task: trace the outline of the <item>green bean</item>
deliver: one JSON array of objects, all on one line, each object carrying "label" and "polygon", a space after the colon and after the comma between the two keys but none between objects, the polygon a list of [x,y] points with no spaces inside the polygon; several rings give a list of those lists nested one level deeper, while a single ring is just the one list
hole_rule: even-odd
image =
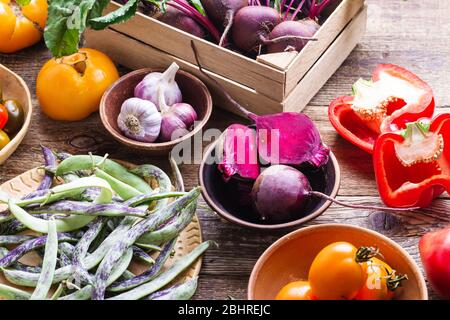
[{"label": "green bean", "polygon": [[175,177],[175,186],[177,191],[184,192],[185,190],[185,188],[183,178],[178,165],[171,152],[169,156],[169,161],[171,165],[172,171]]},{"label": "green bean", "polygon": [[[16,205],[11,202],[9,204],[9,209],[16,218],[18,220],[28,228],[34,231],[42,233],[48,233],[48,221],[43,219],[37,218],[29,214],[23,209]],[[84,216],[78,215],[76,216],[70,216],[66,218],[55,221],[56,227],[58,232],[68,232],[76,230],[81,228],[85,226],[95,219],[97,216]]]},{"label": "green bean", "polygon": [[172,281],[182,272],[186,269],[193,263],[211,246],[216,246],[215,242],[211,241],[206,241],[198,246],[192,251],[174,264],[166,271],[153,280],[129,291],[108,299],[109,300],[137,300],[149,295],[155,292],[168,284]]},{"label": "green bean", "polygon": [[188,300],[192,298],[196,291],[198,283],[198,277],[195,277],[181,284],[178,284],[169,288],[165,290],[156,292],[145,299],[149,300]]},{"label": "green bean", "polygon": [[31,298],[31,294],[25,291],[12,287],[0,283],[0,297],[10,300],[28,300]]},{"label": "green bean", "polygon": [[60,176],[67,173],[82,170],[91,170],[99,165],[103,171],[115,178],[129,185],[143,193],[150,193],[152,190],[150,186],[144,180],[129,172],[126,168],[114,161],[98,156],[80,155],[78,156],[73,156],[62,161],[58,166],[56,170],[56,175]]},{"label": "green bean", "polygon": [[153,201],[164,199],[171,198],[181,197],[187,194],[186,192],[166,192],[162,193],[156,192],[152,192],[154,193],[146,194],[142,194],[138,196],[131,198],[123,203],[123,205],[127,205],[131,207],[133,207]]},{"label": "green bean", "polygon": [[99,178],[103,179],[109,183],[111,187],[123,200],[127,200],[142,194],[143,193],[124,182],[123,182],[113,177],[102,170],[97,168],[94,171],[95,175]]},{"label": "green bean", "polygon": [[63,282],[59,284],[59,285],[52,296],[51,296],[50,300],[57,300],[62,294],[64,291],[65,285]]},{"label": "green bean", "polygon": [[45,253],[42,266],[42,270],[36,287],[31,297],[31,300],[45,300],[52,284],[57,260],[58,242],[56,222],[53,218],[48,221],[48,235],[46,244],[45,249]]},{"label": "green bean", "polygon": [[163,249],[159,246],[151,244],[137,243],[136,242],[136,246],[149,251],[157,251],[159,252]]}]

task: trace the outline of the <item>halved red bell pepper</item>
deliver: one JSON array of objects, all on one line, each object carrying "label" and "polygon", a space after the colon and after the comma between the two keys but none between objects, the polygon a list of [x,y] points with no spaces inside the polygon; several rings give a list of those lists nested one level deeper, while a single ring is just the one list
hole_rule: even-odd
[{"label": "halved red bell pepper", "polygon": [[406,129],[396,133],[386,133],[381,135],[376,142],[373,157],[376,179],[380,195],[385,204],[391,207],[405,208],[410,207],[426,207],[437,197],[445,191],[450,192],[450,114],[441,114],[429,123],[422,121],[407,124]]},{"label": "halved red bell pepper", "polygon": [[372,153],[375,141],[381,133],[390,132],[405,128],[406,123],[413,122],[424,117],[433,117],[435,106],[432,89],[423,81],[414,74],[404,68],[390,64],[382,64],[377,67],[373,73],[371,81],[359,80],[353,85],[353,96],[340,96],[329,105],[329,118],[333,126],[343,138],[367,152]]}]

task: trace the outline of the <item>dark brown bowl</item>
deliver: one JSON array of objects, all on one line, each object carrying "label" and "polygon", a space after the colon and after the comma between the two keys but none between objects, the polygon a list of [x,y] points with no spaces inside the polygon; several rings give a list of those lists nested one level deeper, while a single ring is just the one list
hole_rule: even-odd
[{"label": "dark brown bowl", "polygon": [[190,133],[178,139],[168,142],[164,142],[146,143],[133,140],[123,135],[117,124],[117,119],[124,101],[134,96],[134,89],[137,85],[148,74],[152,72],[163,72],[164,70],[147,68],[134,71],[122,77],[109,88],[105,93],[102,98],[100,106],[100,113],[101,119],[105,127],[117,141],[127,146],[137,149],[146,151],[149,155],[166,155],[178,144],[190,139],[206,125],[212,113],[212,99],[209,91],[203,82],[196,77],[179,69],[176,76],[176,81],[179,86],[183,96],[183,101],[191,105],[197,113],[199,122]]},{"label": "dark brown bowl", "polygon": [[[223,179],[215,163],[211,159],[215,159],[215,152],[216,142],[209,146],[205,154],[200,167],[199,176],[199,182],[202,188],[203,195],[207,203],[222,217],[231,222],[245,227],[264,230],[275,230],[295,227],[314,219],[321,215],[332,203],[322,199],[314,199],[304,211],[301,218],[288,222],[277,224],[265,224],[258,220],[250,205],[245,206],[238,204],[238,186],[231,182],[226,183]],[[340,186],[340,169],[336,158],[332,152],[330,156],[328,163],[319,169],[305,168],[301,170],[307,177],[312,186],[313,190],[322,192],[334,198],[337,194]]]}]

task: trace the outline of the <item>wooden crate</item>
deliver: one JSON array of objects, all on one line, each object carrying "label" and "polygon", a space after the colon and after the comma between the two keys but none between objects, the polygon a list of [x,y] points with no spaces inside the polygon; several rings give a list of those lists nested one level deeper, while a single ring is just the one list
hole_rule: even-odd
[{"label": "wooden crate", "polygon": [[[284,111],[301,111],[343,62],[364,34],[367,17],[367,8],[364,4],[364,0],[343,0],[328,18],[316,34],[318,41],[309,42],[300,53],[291,52],[261,55],[255,60],[201,39],[162,23],[150,17],[140,14],[123,24],[114,25],[103,31],[89,31],[86,35],[87,46],[98,49],[108,54],[118,63],[133,69],[148,67],[160,68],[166,67],[175,60],[181,68],[198,76],[210,87],[216,105],[234,111],[217,89],[215,84],[202,74],[197,67],[191,47],[191,41],[195,41],[203,67],[213,77],[240,103],[253,112],[260,114],[274,113]],[[108,10],[115,10],[120,5],[112,3]]]}]

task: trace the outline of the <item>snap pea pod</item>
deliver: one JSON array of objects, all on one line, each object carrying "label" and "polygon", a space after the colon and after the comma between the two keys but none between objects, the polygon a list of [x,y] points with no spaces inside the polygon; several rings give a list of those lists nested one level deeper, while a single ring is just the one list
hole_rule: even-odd
[{"label": "snap pea pod", "polygon": [[[157,181],[160,193],[166,193],[172,191],[172,184],[169,177],[164,171],[157,167],[152,165],[142,165],[130,170],[131,173],[144,179],[149,179],[153,178]],[[167,205],[168,203],[168,199],[163,199],[157,202],[155,209],[157,210]],[[147,193],[149,192],[144,192]]]},{"label": "snap pea pod", "polygon": [[97,168],[94,171],[95,176],[99,178],[103,179],[109,183],[111,187],[123,200],[127,200],[134,197],[142,194],[143,193],[124,182],[121,181],[113,177],[102,170]]},{"label": "snap pea pod", "polygon": [[[133,253],[132,249],[130,247],[115,267],[109,279],[108,277],[107,285],[111,284],[121,277],[125,272],[129,265],[132,259]],[[62,297],[58,300],[87,300],[91,298],[93,291],[93,285],[87,285],[80,290],[70,295]]]},{"label": "snap pea pod", "polygon": [[148,263],[149,264],[154,264],[155,262],[155,260],[147,253],[142,249],[137,246],[132,246],[133,252],[133,256],[144,262]]},{"label": "snap pea pod", "polygon": [[146,194],[142,194],[132,198],[122,203],[125,205],[131,207],[135,207],[142,204],[163,199],[181,197],[187,194],[186,192],[166,192],[162,193],[156,192],[152,192],[154,193]]},{"label": "snap pea pod", "polygon": [[85,233],[76,246],[74,251],[72,261],[73,273],[73,277],[78,283],[82,280],[89,282],[90,278],[91,278],[88,272],[84,266],[83,261],[87,254],[90,245],[100,233],[104,227],[106,223],[106,219],[102,218],[98,218],[90,227]]},{"label": "snap pea pod", "polygon": [[25,291],[9,286],[0,283],[0,297],[4,299],[11,300],[28,300],[31,298],[31,294]]},{"label": "snap pea pod", "polygon": [[[0,267],[7,267],[19,260],[22,256],[31,251],[40,248],[44,246],[47,241],[47,236],[42,236],[40,237],[34,238],[23,243],[12,250],[2,258],[0,260]],[[74,242],[78,241],[78,239],[69,234],[65,233],[58,233],[57,235],[59,242]]]},{"label": "snap pea pod", "polygon": [[190,300],[194,295],[197,289],[198,281],[198,277],[193,277],[195,278],[190,279],[185,282],[171,287],[165,290],[159,291],[154,293],[146,298],[148,300]]},{"label": "snap pea pod", "polygon": [[93,169],[100,164],[103,171],[115,178],[129,185],[143,193],[150,193],[152,190],[150,186],[141,178],[131,173],[124,167],[118,163],[100,156],[80,155],[70,157],[62,161],[58,166],[56,170],[56,176],[60,176],[67,173],[82,170],[88,170]]},{"label": "snap pea pod", "polygon": [[33,300],[45,300],[52,284],[57,261],[58,243],[58,237],[57,233],[56,222],[53,218],[48,221],[48,234],[45,249],[45,253],[42,265],[42,271],[41,271],[37,285],[30,299]]},{"label": "snap pea pod", "polygon": [[[124,236],[124,235],[131,227],[136,220],[131,217],[126,217],[121,223],[105,240],[93,253],[86,257],[84,264],[88,270],[93,268],[99,264],[107,253],[111,246]],[[3,270],[6,279],[12,283],[22,286],[35,287],[39,276],[34,273],[8,269]],[[72,274],[72,266],[67,266],[57,269],[55,272],[54,283],[58,283],[69,278]]]},{"label": "snap pea pod", "polygon": [[176,278],[179,274],[185,270],[201,256],[208,248],[212,246],[216,246],[216,243],[212,241],[206,241],[198,246],[188,254],[179,260],[166,271],[162,273],[156,278],[153,280],[128,291],[108,299],[109,300],[137,300],[149,295],[155,292],[168,284]]},{"label": "snap pea pod", "polygon": [[132,208],[126,205],[117,203],[102,204],[98,204],[76,201],[66,200],[62,200],[49,205],[46,205],[33,208],[27,211],[31,214],[47,213],[48,214],[65,214],[89,216],[121,217],[127,216],[144,217],[148,214],[146,211],[138,208]]},{"label": "snap pea pod", "polygon": [[160,225],[178,213],[189,204],[197,200],[200,194],[200,188],[196,188],[183,197],[178,199],[157,213],[151,215],[146,219],[135,225],[125,234],[123,238],[116,242],[111,248],[100,264],[95,275],[95,285],[93,297],[94,300],[103,300],[106,288],[106,282],[114,266],[120,258],[123,253],[141,236],[145,233],[155,230]]},{"label": "snap pea pod", "polygon": [[27,241],[31,240],[35,238],[34,236],[22,235],[10,235],[8,236],[0,236],[0,246],[5,245],[16,245],[21,244]]},{"label": "snap pea pod", "polygon": [[[16,218],[18,220],[28,228],[34,231],[42,233],[48,233],[48,227],[47,220],[35,217],[26,212],[25,210],[14,204],[11,201],[9,204],[9,208],[11,212]],[[56,226],[58,232],[67,232],[76,230],[81,228],[85,226],[97,217],[95,216],[87,216],[76,215],[72,216],[68,216],[67,218],[55,221]]]},{"label": "snap pea pod", "polygon": [[175,238],[164,245],[162,250],[156,259],[155,264],[146,271],[141,274],[125,280],[116,282],[109,286],[106,290],[113,292],[121,292],[129,290],[152,280],[161,272],[164,265],[169,258],[177,241]]},{"label": "snap pea pod", "polygon": [[179,233],[187,227],[192,220],[197,208],[196,203],[194,203],[191,205],[181,212],[182,213],[174,218],[161,228],[152,232],[142,235],[137,241],[137,243],[142,244],[148,244],[159,245],[168,241],[178,236]]}]

